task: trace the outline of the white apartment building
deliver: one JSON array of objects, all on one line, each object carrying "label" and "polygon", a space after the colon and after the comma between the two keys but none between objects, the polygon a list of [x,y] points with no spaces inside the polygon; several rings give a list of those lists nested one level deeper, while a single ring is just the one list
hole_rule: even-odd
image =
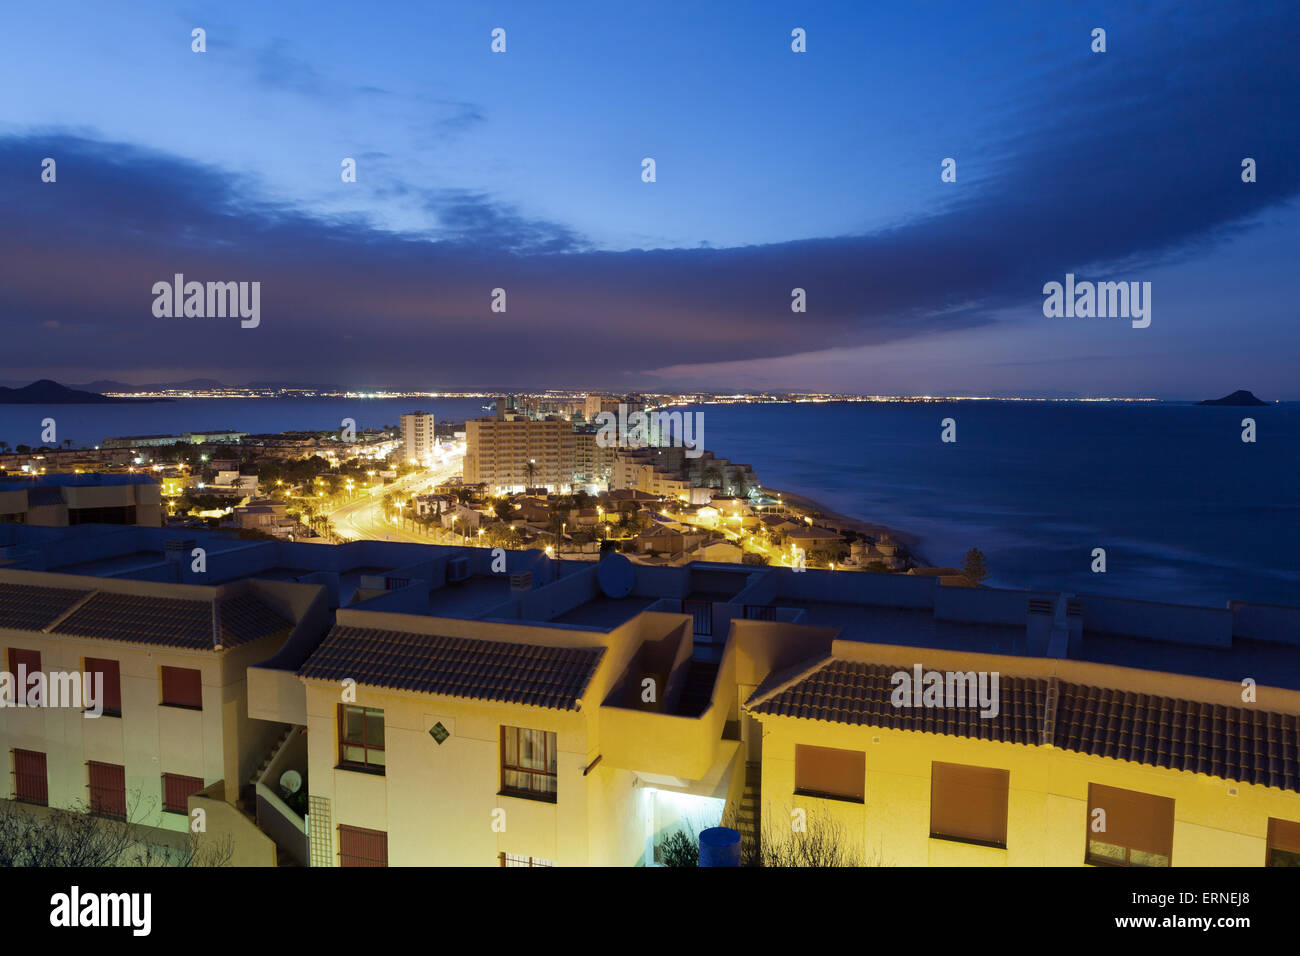
[{"label": "white apartment building", "polygon": [[423,462],[432,458],[436,446],[435,431],[435,416],[431,413],[417,412],[401,414],[401,427],[403,443],[403,455],[406,459]]}]

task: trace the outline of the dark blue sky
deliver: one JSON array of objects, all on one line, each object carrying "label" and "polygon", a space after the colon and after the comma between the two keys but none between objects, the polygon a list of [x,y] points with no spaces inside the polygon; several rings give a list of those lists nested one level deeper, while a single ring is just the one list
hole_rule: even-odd
[{"label": "dark blue sky", "polygon": [[[502,386],[780,388],[923,394],[1145,395],[1200,398],[1247,386],[1266,398],[1300,399],[1296,377],[1300,161],[1300,8],[1296,4],[796,3],[698,4],[400,4],[226,3],[177,12],[173,3],[93,3],[9,8],[0,67],[0,380],[285,380],[437,388]],[[1070,271],[1082,279],[1151,281],[1152,326],[1139,330],[1125,320],[1044,318],[1041,287]],[[262,323],[153,317],[151,286],[179,271],[189,279],[261,281]],[[790,289],[807,289],[808,313],[790,313]],[[340,182],[342,158],[358,160],[358,182]],[[57,159],[57,183],[40,182],[41,159]],[[207,53],[190,52],[192,28],[207,29]],[[790,52],[792,28],[806,29],[808,53]],[[943,158],[957,159],[957,183],[939,181]],[[492,28],[507,30],[507,53],[490,52]],[[489,311],[494,287],[507,289],[507,313]],[[1106,28],[1108,52],[1090,51],[1092,28]],[[1258,161],[1258,183],[1240,181],[1245,156]],[[657,183],[640,181],[645,156],[657,160]]]}]

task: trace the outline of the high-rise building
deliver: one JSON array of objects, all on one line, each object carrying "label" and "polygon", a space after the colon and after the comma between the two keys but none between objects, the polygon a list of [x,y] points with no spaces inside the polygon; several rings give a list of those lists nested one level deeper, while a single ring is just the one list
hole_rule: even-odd
[{"label": "high-rise building", "polygon": [[483,483],[490,490],[532,487],[545,487],[557,491],[573,485],[575,472],[575,441],[573,425],[559,418],[533,420],[523,417],[507,417],[504,402],[498,402],[497,417],[466,421],[466,448],[463,473],[467,484]]},{"label": "high-rise building", "polygon": [[435,429],[435,416],[431,413],[418,411],[401,415],[401,425],[403,444],[402,454],[406,459],[424,462],[432,457],[436,446]]}]

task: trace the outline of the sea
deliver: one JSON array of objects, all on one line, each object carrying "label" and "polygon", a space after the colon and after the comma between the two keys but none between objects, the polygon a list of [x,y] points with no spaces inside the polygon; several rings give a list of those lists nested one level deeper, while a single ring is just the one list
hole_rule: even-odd
[{"label": "sea", "polygon": [[[1300,606],[1300,402],[1258,407],[1214,407],[1172,402],[971,402],[889,402],[710,404],[684,409],[702,414],[704,445],[720,457],[751,464],[765,485],[813,498],[834,511],[897,529],[916,539],[918,552],[933,565],[958,566],[970,547],[984,552],[991,585],[1058,590],[1219,607],[1233,600]],[[0,406],[0,441],[38,446],[44,417],[55,417],[58,440],[93,446],[110,437],[225,429],[258,432],[337,429],[346,417],[362,428],[397,424],[401,413],[421,409],[447,421],[486,416],[487,399],[185,399],[162,403],[120,405]],[[1242,441],[1244,418],[1255,421],[1255,442]],[[941,441],[945,419],[953,419],[953,442]],[[1093,571],[1098,548],[1105,550],[1105,572]]]}]

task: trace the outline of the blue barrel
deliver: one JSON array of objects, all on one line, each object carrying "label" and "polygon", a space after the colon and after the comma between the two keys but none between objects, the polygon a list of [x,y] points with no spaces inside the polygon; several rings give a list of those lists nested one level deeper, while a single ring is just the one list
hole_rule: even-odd
[{"label": "blue barrel", "polygon": [[741,836],[737,830],[727,827],[714,827],[703,830],[699,835],[699,867],[739,867],[741,863]]}]

